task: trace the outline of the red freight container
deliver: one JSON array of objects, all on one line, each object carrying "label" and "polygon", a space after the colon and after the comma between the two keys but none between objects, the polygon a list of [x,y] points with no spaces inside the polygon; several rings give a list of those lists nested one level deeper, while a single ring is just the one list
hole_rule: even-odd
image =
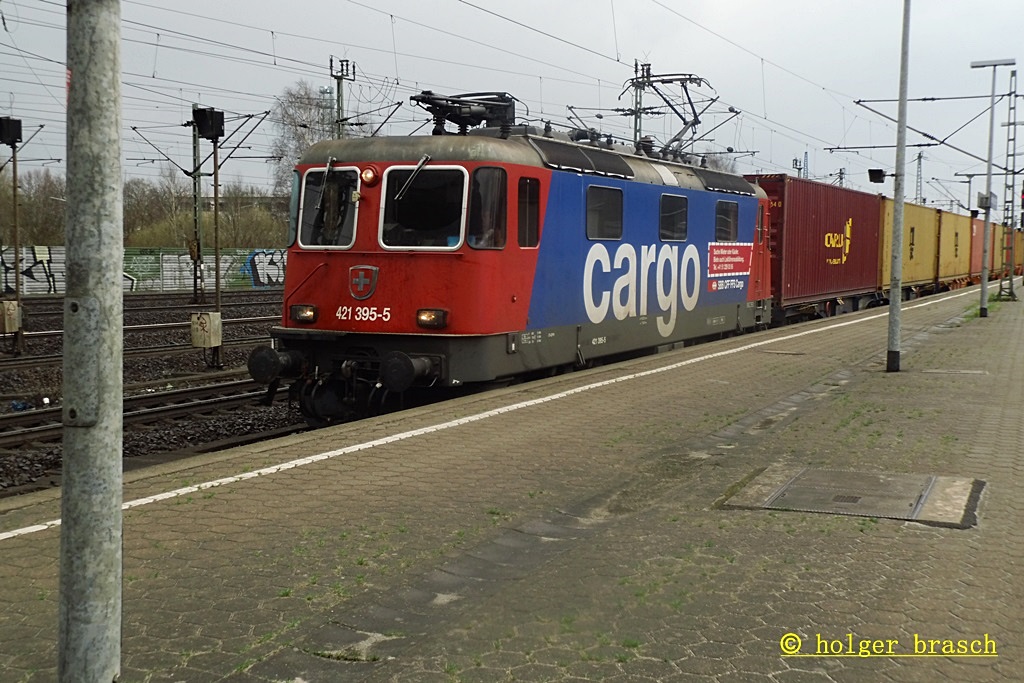
[{"label": "red freight container", "polygon": [[[990,223],[988,263],[989,279],[999,279],[1003,272],[1003,241],[1005,234],[1005,228],[997,223]],[[973,282],[981,282],[982,252],[984,242],[983,237],[985,221],[981,218],[976,218],[971,220],[972,226],[971,257],[971,273]]]},{"label": "red freight container", "polygon": [[879,240],[882,204],[880,196],[781,174],[747,176],[748,181],[759,184],[766,192],[771,203],[770,224],[773,296],[776,306],[784,309],[859,294],[872,294],[877,291],[879,272]]},{"label": "red freight container", "polygon": [[978,218],[971,219],[971,257],[970,272],[972,281],[976,283],[981,281],[981,274],[983,258],[983,241],[984,221]]}]

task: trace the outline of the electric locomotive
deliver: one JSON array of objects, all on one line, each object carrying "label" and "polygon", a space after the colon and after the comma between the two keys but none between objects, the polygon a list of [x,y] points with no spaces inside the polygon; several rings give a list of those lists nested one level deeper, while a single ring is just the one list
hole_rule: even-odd
[{"label": "electric locomotive", "polygon": [[740,177],[683,163],[645,142],[631,148],[591,132],[569,135],[515,122],[515,99],[503,92],[442,96],[427,91],[411,98],[435,120],[431,136],[345,138],[318,143],[306,151],[295,168],[290,215],[290,241],[281,324],[272,328],[273,345],[254,349],[247,363],[252,377],[276,390],[282,379],[292,379],[290,392],[311,424],[333,423],[412,389],[488,383],[587,365],[596,360],[646,350],[671,348],[687,341],[767,325],[772,312],[766,193]]}]

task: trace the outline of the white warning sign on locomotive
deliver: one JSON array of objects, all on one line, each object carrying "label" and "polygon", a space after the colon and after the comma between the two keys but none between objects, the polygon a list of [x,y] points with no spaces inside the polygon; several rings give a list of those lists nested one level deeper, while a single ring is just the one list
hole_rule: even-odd
[{"label": "white warning sign on locomotive", "polygon": [[708,268],[707,277],[712,278],[730,276],[745,276],[750,274],[753,247],[753,243],[725,242],[713,242],[708,244]]}]

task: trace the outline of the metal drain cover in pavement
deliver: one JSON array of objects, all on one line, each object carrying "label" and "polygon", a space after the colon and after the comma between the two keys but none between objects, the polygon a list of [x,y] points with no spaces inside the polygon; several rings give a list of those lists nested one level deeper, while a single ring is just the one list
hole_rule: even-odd
[{"label": "metal drain cover in pavement", "polygon": [[786,510],[911,520],[927,524],[968,529],[976,523],[977,502],[985,482],[979,480],[925,475],[874,473],[789,467],[773,465],[755,478],[742,490],[726,502],[724,507]]}]

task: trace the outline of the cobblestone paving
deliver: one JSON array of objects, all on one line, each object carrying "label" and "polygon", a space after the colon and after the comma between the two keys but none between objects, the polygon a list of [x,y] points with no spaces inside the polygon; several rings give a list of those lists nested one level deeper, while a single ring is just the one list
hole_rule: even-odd
[{"label": "cobblestone paving", "polygon": [[[885,339],[885,318],[799,337],[805,326],[736,339],[285,441],[272,450],[248,449],[243,467],[250,469],[403,432],[634,372],[776,338],[784,340],[318,463],[126,511],[123,681],[585,681],[847,681],[1020,680],[1022,671],[1021,515],[1021,412],[1023,305],[1009,302],[990,308],[990,318],[942,324],[970,304],[967,297],[904,311],[904,372],[888,375],[876,359]],[[976,529],[950,530],[891,520],[721,508],[722,502],[764,467],[776,462],[808,466],[972,477],[987,480]],[[6,540],[0,546],[0,666],[3,680],[51,680],[55,666],[57,530]],[[782,657],[780,638],[798,635],[803,655],[865,639],[897,640],[895,654],[913,653],[915,640],[993,640],[999,657]],[[208,459],[195,468],[129,482],[125,500],[242,471],[238,454]],[[57,501],[43,499],[0,515],[0,531],[56,518]]]}]

